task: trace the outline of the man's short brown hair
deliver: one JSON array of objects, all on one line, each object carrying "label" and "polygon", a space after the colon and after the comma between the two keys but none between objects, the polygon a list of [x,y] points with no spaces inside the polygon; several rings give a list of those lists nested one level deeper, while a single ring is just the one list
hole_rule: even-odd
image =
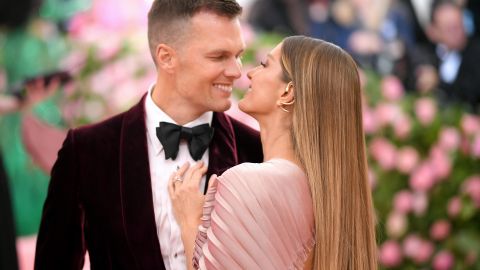
[{"label": "man's short brown hair", "polygon": [[158,44],[163,43],[168,45],[172,45],[182,38],[185,29],[188,23],[189,19],[193,17],[196,13],[203,11],[211,12],[221,16],[224,16],[232,19],[241,14],[243,8],[234,0],[154,0],[148,15],[148,35],[149,47],[153,58],[155,59],[155,51]]}]

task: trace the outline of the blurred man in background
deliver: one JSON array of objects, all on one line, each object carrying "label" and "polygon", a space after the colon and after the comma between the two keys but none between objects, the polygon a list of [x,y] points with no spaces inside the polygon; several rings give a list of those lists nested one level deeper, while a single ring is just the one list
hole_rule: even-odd
[{"label": "blurred man in background", "polygon": [[[427,90],[430,88],[438,88],[438,94],[442,103],[460,102],[467,105],[469,110],[477,111],[480,103],[480,69],[478,69],[478,63],[480,63],[480,43],[476,38],[468,38],[464,24],[463,9],[453,1],[438,1],[433,5],[430,24],[427,30],[428,37],[432,42],[433,46],[427,46],[419,47],[414,59],[418,62],[415,65],[415,71],[417,74],[417,88],[421,90]],[[434,79],[438,76],[438,82]]]}]

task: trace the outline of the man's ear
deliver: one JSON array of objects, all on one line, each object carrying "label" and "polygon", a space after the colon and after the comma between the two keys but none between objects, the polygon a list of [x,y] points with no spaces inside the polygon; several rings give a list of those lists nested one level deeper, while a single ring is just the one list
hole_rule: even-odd
[{"label": "man's ear", "polygon": [[167,72],[172,72],[175,65],[176,55],[176,51],[171,47],[165,44],[159,44],[156,49],[155,57],[158,68],[159,68]]}]

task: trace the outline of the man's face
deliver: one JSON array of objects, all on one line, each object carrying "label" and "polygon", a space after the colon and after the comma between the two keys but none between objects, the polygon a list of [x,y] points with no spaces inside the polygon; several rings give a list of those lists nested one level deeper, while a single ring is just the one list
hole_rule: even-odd
[{"label": "man's face", "polygon": [[187,37],[183,41],[177,51],[178,60],[175,72],[176,90],[177,97],[187,106],[190,106],[199,113],[203,113],[207,111],[215,111],[219,112],[227,110],[231,105],[230,98],[234,80],[241,76],[241,62],[240,57],[245,48],[245,43],[242,36],[240,24],[238,19],[231,19],[208,12],[200,12],[194,16],[191,20],[186,33]]},{"label": "man's face", "polygon": [[461,10],[455,7],[448,5],[443,5],[435,12],[434,29],[437,42],[446,45],[449,49],[456,50],[462,50],[466,42],[467,38],[463,22],[463,16]]}]

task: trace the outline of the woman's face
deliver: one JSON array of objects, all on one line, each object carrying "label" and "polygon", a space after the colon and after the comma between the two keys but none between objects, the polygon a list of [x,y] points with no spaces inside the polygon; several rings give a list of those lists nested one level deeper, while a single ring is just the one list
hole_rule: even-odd
[{"label": "woman's face", "polygon": [[281,54],[281,49],[282,43],[280,43],[268,54],[267,58],[262,61],[260,65],[249,71],[247,74],[251,82],[251,84],[243,99],[239,103],[239,108],[244,112],[249,114],[254,117],[261,115],[267,115],[275,110],[279,109],[277,102],[284,91],[287,84],[281,79],[282,75],[282,70],[280,62]]}]

